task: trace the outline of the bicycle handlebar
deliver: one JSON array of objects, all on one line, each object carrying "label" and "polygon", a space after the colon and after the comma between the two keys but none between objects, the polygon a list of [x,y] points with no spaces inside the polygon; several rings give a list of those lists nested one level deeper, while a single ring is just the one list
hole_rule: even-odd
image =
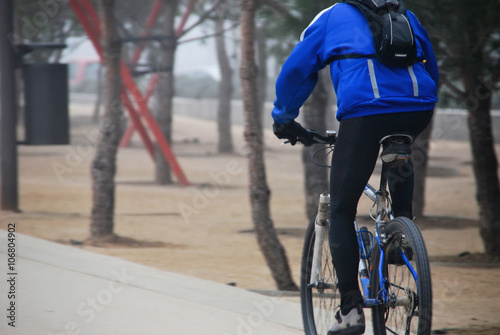
[{"label": "bicycle handlebar", "polygon": [[312,134],[314,139],[315,143],[320,144],[328,144],[332,145],[336,143],[337,138],[337,134],[336,131],[330,130],[326,130],[326,135],[322,135],[314,131],[312,131],[308,130],[308,132]]},{"label": "bicycle handlebar", "polygon": [[[323,135],[313,130],[307,130],[309,134],[313,135],[313,144],[326,144],[331,145],[335,144],[335,143],[337,139],[337,135],[336,131],[331,130],[327,130],[325,135]],[[297,138],[297,142],[304,144],[303,140],[301,138]],[[282,143],[285,144],[290,143],[289,139],[286,141]]]}]

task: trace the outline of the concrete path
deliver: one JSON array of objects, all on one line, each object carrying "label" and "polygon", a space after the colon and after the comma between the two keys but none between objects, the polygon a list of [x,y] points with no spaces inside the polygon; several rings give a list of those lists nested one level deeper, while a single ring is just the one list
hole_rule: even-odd
[{"label": "concrete path", "polygon": [[250,292],[245,290],[155,269],[116,258],[93,253],[76,248],[53,243],[16,233],[15,245],[16,261],[9,270],[7,231],[0,231],[0,334],[53,335],[105,335],[109,334],[134,335],[174,334],[179,335],[199,334],[230,335],[303,334],[299,304]]}]

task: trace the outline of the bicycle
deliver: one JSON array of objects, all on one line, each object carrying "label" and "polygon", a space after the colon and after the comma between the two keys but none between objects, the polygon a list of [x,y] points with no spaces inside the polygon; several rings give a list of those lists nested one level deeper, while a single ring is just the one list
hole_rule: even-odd
[{"label": "bicycle", "polygon": [[[359,275],[365,308],[371,308],[374,334],[410,334],[427,335],[431,333],[432,310],[432,290],[430,268],[426,248],[421,233],[413,221],[405,217],[394,217],[391,207],[390,195],[387,189],[389,167],[402,165],[409,159],[411,152],[410,146],[412,137],[402,134],[393,134],[382,139],[382,172],[378,191],[368,184],[362,192],[375,203],[369,213],[374,222],[373,234],[366,226],[358,227],[356,219],[354,223],[360,252],[359,265]],[[325,335],[333,324],[336,311],[340,308],[340,295],[338,294],[336,273],[331,258],[328,237],[329,225],[328,216],[330,197],[327,192],[320,195],[317,213],[312,217],[306,232],[302,257],[300,285],[302,316],[306,335]],[[326,136],[311,131],[315,143],[328,144],[333,151],[337,133],[329,131]]]}]

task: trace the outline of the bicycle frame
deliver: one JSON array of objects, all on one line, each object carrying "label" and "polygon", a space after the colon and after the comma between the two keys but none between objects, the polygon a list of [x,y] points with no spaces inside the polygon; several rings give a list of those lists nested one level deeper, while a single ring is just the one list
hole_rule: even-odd
[{"label": "bicycle frame", "polygon": [[[364,189],[363,193],[374,202],[373,208],[376,208],[375,216],[370,213],[375,222],[374,234],[380,251],[380,259],[378,269],[374,269],[378,272],[379,284],[377,298],[370,298],[369,279],[371,275],[368,268],[367,260],[371,251],[367,250],[363,242],[359,237],[361,232],[358,227],[357,220],[354,221],[355,230],[357,234],[359,247],[361,252],[359,260],[359,270],[364,298],[364,303],[365,307],[371,307],[387,303],[388,295],[385,276],[383,274],[383,267],[385,256],[385,245],[387,242],[385,234],[382,231],[383,226],[394,218],[390,204],[389,194],[387,190],[387,167],[383,164],[379,190],[374,189],[371,185],[367,184]],[[322,246],[328,226],[328,216],[330,196],[327,192],[320,195],[320,196],[315,228],[315,241],[309,286],[321,289],[336,289],[336,283],[329,283],[325,282],[319,277],[321,273],[320,262],[323,250]],[[402,253],[403,260],[409,269],[418,285],[418,278],[416,273],[408,259],[404,253]],[[407,302],[407,299],[403,297],[396,300],[396,305],[404,306]],[[371,246],[373,247],[373,235]]]},{"label": "bicycle frame", "polygon": [[[410,334],[415,329],[421,334],[430,334],[432,314],[432,290],[429,263],[424,241],[419,229],[411,219],[404,217],[395,217],[389,192],[393,177],[399,177],[400,173],[396,169],[403,168],[410,159],[412,138],[404,134],[394,134],[382,140],[380,188],[376,189],[369,185],[365,186],[363,193],[374,203],[369,213],[375,224],[359,228],[355,217],[353,223],[357,238],[359,254],[358,273],[362,291],[363,307],[372,309],[374,333]],[[324,193],[320,196],[317,213],[306,230],[301,263],[301,304],[304,327],[307,334],[324,334],[335,321],[334,316],[339,309],[342,298],[339,293],[335,266],[332,262],[329,245],[329,228],[330,194]],[[313,161],[316,154],[324,150],[332,149],[336,141],[336,136],[323,136],[313,132],[313,142],[330,145],[316,151],[313,155]],[[329,166],[325,163],[316,165]]]},{"label": "bicycle frame", "polygon": [[[383,163],[380,183],[380,187],[378,191],[368,184],[362,192],[373,201],[376,208],[376,216],[371,215],[375,222],[375,236],[380,252],[380,259],[378,263],[378,269],[374,269],[378,271],[379,285],[379,293],[376,298],[369,298],[370,292],[368,287],[369,281],[369,277],[361,277],[362,288],[364,296],[364,303],[366,307],[370,307],[387,303],[387,297],[386,280],[383,274],[383,267],[385,256],[385,243],[387,243],[385,234],[381,232],[381,228],[390,221],[394,219],[394,215],[390,206],[390,201],[389,194],[387,190],[387,181],[388,169],[387,165]],[[359,269],[360,275],[363,270],[367,268],[368,253],[362,241],[358,238],[358,242],[361,251]],[[404,253],[402,253],[402,257],[418,286],[418,277],[412,265]],[[404,305],[407,303],[406,298],[402,298],[397,300],[395,305]],[[357,226],[356,220],[354,223],[356,232],[359,237],[360,231]]]},{"label": "bicycle frame", "polygon": [[[382,174],[380,191],[377,191],[370,185],[365,186],[363,193],[374,202],[374,207],[376,207],[376,216],[371,215],[375,222],[375,237],[380,250],[380,259],[379,266],[376,270],[379,274],[379,293],[377,298],[370,298],[370,292],[368,287],[369,283],[369,274],[368,269],[366,272],[368,276],[365,277],[361,276],[361,281],[364,298],[364,303],[366,307],[370,307],[381,304],[385,304],[387,300],[386,280],[383,274],[383,261],[385,257],[385,252],[383,246],[385,242],[385,236],[381,232],[381,226],[388,222],[384,219],[392,220],[394,217],[390,208],[388,193],[386,189],[387,181],[385,174]],[[367,269],[367,266],[368,252],[362,242],[361,244],[358,237],[358,242],[361,252],[359,264],[359,272],[362,273],[363,269]],[[356,232],[359,236],[360,229],[359,231],[356,220],[354,223]]]}]

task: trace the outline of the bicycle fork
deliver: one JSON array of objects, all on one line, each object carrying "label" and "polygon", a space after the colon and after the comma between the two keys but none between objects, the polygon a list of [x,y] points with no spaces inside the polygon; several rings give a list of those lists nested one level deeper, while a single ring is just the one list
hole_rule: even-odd
[{"label": "bicycle fork", "polygon": [[323,288],[330,288],[335,289],[336,283],[325,283],[321,277],[322,274],[321,269],[321,264],[323,249],[323,245],[326,233],[328,230],[328,219],[330,196],[326,191],[320,195],[317,215],[315,225],[315,241],[314,246],[310,280],[309,285],[310,287]]},{"label": "bicycle fork", "polygon": [[[330,196],[326,191],[320,195],[317,215],[315,225],[315,238],[312,261],[310,281],[308,286],[317,288],[320,291],[326,288],[336,290],[336,283],[324,282],[321,264],[325,236],[328,231],[328,220]],[[360,257],[359,266],[359,270],[364,296],[368,298],[368,290],[369,278],[366,260],[365,257]],[[357,222],[354,220],[355,231],[358,232]],[[366,256],[368,251],[362,248],[362,251]],[[359,244],[365,248],[362,242]],[[375,301],[370,303],[374,305]]]}]

